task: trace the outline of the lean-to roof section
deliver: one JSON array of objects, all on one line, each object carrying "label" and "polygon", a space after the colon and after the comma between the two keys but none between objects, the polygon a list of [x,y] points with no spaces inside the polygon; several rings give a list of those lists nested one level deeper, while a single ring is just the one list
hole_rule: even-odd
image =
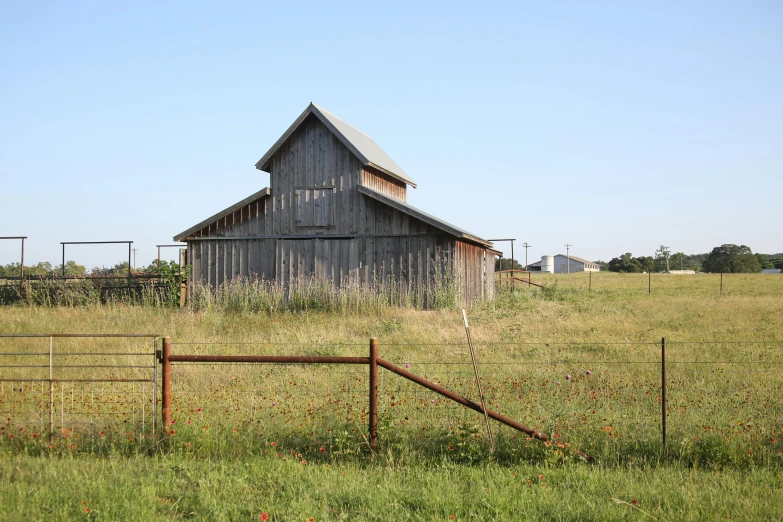
[{"label": "lean-to roof section", "polygon": [[371,166],[415,188],[417,184],[404,171],[401,167],[394,162],[369,136],[315,104],[311,103],[278,140],[256,164],[257,169],[269,172],[269,162],[274,154],[296,130],[311,113],[320,119],[329,130],[335,134],[348,149],[365,165]]},{"label": "lean-to roof section", "polygon": [[174,237],[174,241],[180,241],[194,233],[208,226],[229,215],[247,205],[271,195],[271,189],[267,187],[258,192],[240,201],[218,213],[208,218]]},{"label": "lean-to roof section", "polygon": [[456,237],[492,249],[493,243],[479,237],[405,203],[391,198],[364,186],[359,186],[358,189],[360,193],[372,198],[433,226],[450,234]]}]

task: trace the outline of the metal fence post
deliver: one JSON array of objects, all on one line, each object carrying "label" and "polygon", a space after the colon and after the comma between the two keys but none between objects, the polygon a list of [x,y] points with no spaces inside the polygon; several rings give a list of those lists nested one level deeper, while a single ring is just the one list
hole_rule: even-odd
[{"label": "metal fence post", "polygon": [[377,416],[378,402],[378,367],[377,363],[378,355],[378,342],[376,338],[371,338],[369,350],[369,431],[370,447],[374,454],[377,450],[378,440],[378,420]]},{"label": "metal fence post", "polygon": [[169,359],[170,353],[170,337],[166,336],[162,341],[162,413],[163,433],[165,434],[169,429],[171,422],[170,390],[171,386],[171,368]]},{"label": "metal fence post", "polygon": [[50,445],[52,441],[54,433],[54,403],[53,372],[53,337],[49,335],[49,433]]},{"label": "metal fence post", "polygon": [[158,349],[158,339],[156,336],[154,339],[153,380],[152,387],[152,435],[156,435],[157,413],[158,391],[158,365],[162,359],[161,354]]},{"label": "metal fence post", "polygon": [[666,393],[666,340],[664,336],[661,341],[661,395],[662,417],[662,439],[664,450],[666,447],[666,440],[667,436],[666,431],[667,404]]}]

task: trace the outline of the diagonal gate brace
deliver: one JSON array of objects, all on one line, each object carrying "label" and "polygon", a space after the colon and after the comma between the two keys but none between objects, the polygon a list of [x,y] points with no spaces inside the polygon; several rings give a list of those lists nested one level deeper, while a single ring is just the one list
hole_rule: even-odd
[{"label": "diagonal gate brace", "polygon": [[[378,366],[382,367],[394,373],[456,402],[475,411],[486,415],[490,418],[533,437],[544,442],[556,442],[548,435],[533,429],[488,409],[486,411],[479,405],[463,397],[440,386],[418,376],[382,359],[378,358],[377,361]],[[591,463],[594,459],[589,455],[578,450],[576,453]]]}]

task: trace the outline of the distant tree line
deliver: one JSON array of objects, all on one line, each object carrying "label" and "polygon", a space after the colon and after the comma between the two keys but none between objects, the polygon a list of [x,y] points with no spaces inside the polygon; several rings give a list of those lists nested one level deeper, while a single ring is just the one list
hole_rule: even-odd
[{"label": "distant tree line", "polygon": [[[96,267],[88,270],[85,266],[77,264],[74,260],[67,260],[65,266],[65,275],[69,277],[90,275],[95,276],[124,276],[128,274],[128,262],[122,262],[110,267]],[[53,265],[48,262],[40,262],[34,265],[25,264],[24,269],[25,276],[40,276],[44,277],[61,276],[63,272],[63,264]],[[20,263],[16,262],[5,265],[0,265],[0,278],[9,277],[20,277]],[[131,269],[131,274],[158,274],[158,264],[157,260],[153,260],[148,266]],[[173,270],[179,271],[178,263],[161,260],[161,272],[167,274]]]},{"label": "distant tree line", "polygon": [[497,258],[495,261],[495,271],[506,270],[511,270],[512,268],[516,270],[523,270],[526,268],[518,262],[515,258],[512,265],[512,259],[508,258]]},{"label": "distant tree line", "polygon": [[690,270],[713,273],[757,273],[764,269],[770,269],[774,268],[783,269],[783,254],[753,254],[750,248],[744,245],[725,244],[714,248],[707,254],[686,255],[682,251],[670,255],[666,252],[658,253],[655,257],[647,256],[634,257],[631,253],[626,253],[618,257],[612,258],[606,265],[606,269],[615,272],[664,272],[668,270]]}]

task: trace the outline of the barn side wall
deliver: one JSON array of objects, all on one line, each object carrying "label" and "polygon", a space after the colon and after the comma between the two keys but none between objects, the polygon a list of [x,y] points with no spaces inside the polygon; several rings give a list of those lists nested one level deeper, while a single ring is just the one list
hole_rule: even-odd
[{"label": "barn side wall", "polygon": [[201,237],[188,239],[188,261],[192,266],[193,281],[218,286],[237,277],[263,278],[287,285],[294,279],[304,276],[321,277],[340,285],[347,281],[368,284],[380,282],[400,284],[416,295],[417,301],[427,306],[427,288],[443,281],[442,276],[456,267],[456,239],[430,225],[366,196],[361,195],[360,202],[361,225],[358,233],[344,238],[305,236],[300,239],[267,235],[273,211],[271,196],[249,204],[202,230]]},{"label": "barn side wall", "polygon": [[456,271],[458,279],[459,299],[462,304],[470,305],[482,300],[494,298],[494,256],[484,248],[457,239],[456,244]]}]

